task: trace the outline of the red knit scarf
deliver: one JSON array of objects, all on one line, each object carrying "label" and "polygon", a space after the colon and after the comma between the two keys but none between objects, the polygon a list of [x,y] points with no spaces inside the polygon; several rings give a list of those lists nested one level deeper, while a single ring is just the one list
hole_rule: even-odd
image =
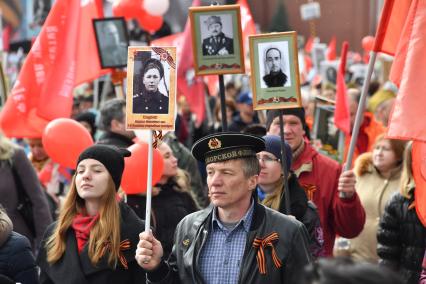
[{"label": "red knit scarf", "polygon": [[82,251],[89,238],[91,229],[95,225],[99,218],[99,214],[98,214],[94,216],[85,216],[81,214],[77,214],[74,218],[74,219],[72,223],[72,227],[74,230],[77,241],[78,248],[79,254]]}]

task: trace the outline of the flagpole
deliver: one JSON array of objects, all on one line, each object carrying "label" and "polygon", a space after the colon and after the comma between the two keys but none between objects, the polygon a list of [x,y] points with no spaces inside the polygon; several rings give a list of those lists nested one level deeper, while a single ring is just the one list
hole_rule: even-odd
[{"label": "flagpole", "polygon": [[[351,138],[349,150],[347,158],[344,169],[345,172],[350,169],[352,164],[353,156],[357,140],[359,133],[360,126],[363,120],[363,114],[364,112],[366,99],[368,94],[368,90],[370,83],[371,78],[375,63],[377,54],[374,50],[370,53],[370,57],[366,77],[363,83],[360,100],[358,106],[354,126],[353,126]],[[345,194],[343,192],[339,192],[339,197],[346,198]]]},{"label": "flagpole", "polygon": [[150,227],[151,208],[152,192],[152,178],[153,156],[153,136],[154,134],[152,130],[150,130],[150,135],[147,136],[149,137],[148,144],[148,161],[147,184],[146,205],[145,226],[145,232],[149,233]]},{"label": "flagpole", "polygon": [[222,132],[228,131],[228,126],[227,121],[226,110],[225,91],[224,78],[222,74],[217,76],[219,76],[219,84],[220,94],[221,106],[222,124]]},{"label": "flagpole", "polygon": [[288,171],[286,161],[287,154],[286,152],[284,136],[284,125],[283,118],[284,112],[281,108],[279,118],[280,127],[281,157],[281,162],[283,171],[284,185],[284,196],[285,208],[285,212],[287,215],[291,215],[290,200],[290,196],[288,184]]}]

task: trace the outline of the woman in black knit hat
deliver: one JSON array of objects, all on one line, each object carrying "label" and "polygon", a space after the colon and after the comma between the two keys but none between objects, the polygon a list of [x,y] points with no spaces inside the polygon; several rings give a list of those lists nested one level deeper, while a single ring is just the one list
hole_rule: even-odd
[{"label": "woman in black knit hat", "polygon": [[93,145],[82,152],[78,158],[76,172],[72,180],[70,189],[62,208],[57,222],[53,224],[48,228],[41,246],[37,261],[41,269],[40,283],[144,283],[145,271],[138,266],[135,260],[134,255],[139,238],[138,234],[144,230],[144,224],[126,204],[119,203],[117,197],[117,190],[119,189],[124,168],[124,157],[131,156],[129,151],[111,146],[101,145]]}]

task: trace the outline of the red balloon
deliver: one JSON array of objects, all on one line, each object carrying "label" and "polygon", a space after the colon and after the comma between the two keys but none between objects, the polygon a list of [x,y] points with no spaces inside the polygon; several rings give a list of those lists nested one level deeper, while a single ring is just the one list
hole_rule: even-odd
[{"label": "red balloon", "polygon": [[[148,151],[148,144],[146,143],[139,142],[127,148],[133,154],[129,157],[125,158],[125,167],[122,179],[121,185],[126,194],[132,194],[145,193],[147,189]],[[164,164],[163,159],[161,153],[157,149],[153,149],[153,157],[152,180],[152,185],[155,185],[160,179],[163,173],[163,168]]]},{"label": "red balloon", "polygon": [[141,11],[143,6],[143,1],[139,0],[119,0],[121,1],[116,1],[113,3],[112,10],[114,16],[120,17],[124,17],[128,20],[133,18],[137,18]]},{"label": "red balloon", "polygon": [[154,16],[149,14],[144,10],[142,10],[139,14],[137,18],[137,20],[140,26],[145,30],[151,33],[155,32],[161,28],[163,24],[163,17],[161,16]]},{"label": "red balloon", "polygon": [[86,128],[78,122],[72,119],[66,118],[60,118],[50,121],[44,130],[42,137],[42,143],[45,150],[49,157],[55,162],[60,164],[65,167],[75,169],[78,157],[82,151],[94,143],[90,134]]},{"label": "red balloon", "polygon": [[362,40],[362,45],[363,49],[367,52],[370,52],[373,48],[375,40],[376,39],[372,36],[365,36]]}]

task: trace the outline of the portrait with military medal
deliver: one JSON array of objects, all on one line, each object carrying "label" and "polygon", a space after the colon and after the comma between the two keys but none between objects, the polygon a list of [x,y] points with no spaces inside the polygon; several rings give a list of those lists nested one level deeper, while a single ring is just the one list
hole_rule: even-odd
[{"label": "portrait with military medal", "polygon": [[193,51],[195,60],[194,68],[197,75],[227,74],[234,73],[244,73],[244,63],[242,41],[240,9],[240,5],[222,5],[224,6],[212,5],[214,6],[196,7],[190,7],[189,13],[191,22],[192,32]]},{"label": "portrait with military medal", "polygon": [[176,47],[130,47],[128,61],[127,92],[126,101],[127,129],[174,130],[174,125],[176,88]]}]

